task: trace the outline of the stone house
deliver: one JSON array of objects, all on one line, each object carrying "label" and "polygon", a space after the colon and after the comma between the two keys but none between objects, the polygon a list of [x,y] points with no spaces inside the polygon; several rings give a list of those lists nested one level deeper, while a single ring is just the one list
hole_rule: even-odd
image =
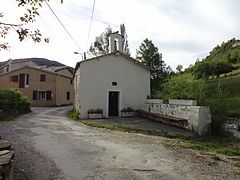
[{"label": "stone house", "polygon": [[110,53],[108,54],[81,61],[76,64],[74,75],[74,89],[75,93],[74,104],[75,109],[80,112],[79,118],[88,118],[88,110],[95,109],[101,109],[103,112],[103,117],[117,116],[121,116],[121,109],[129,107],[133,109],[140,109],[144,107],[147,97],[150,96],[150,68],[136,60],[122,53],[122,36],[116,33],[111,33],[109,39],[109,47]]},{"label": "stone house", "polygon": [[33,106],[57,106],[71,104],[73,103],[74,94],[73,87],[73,82],[71,72],[67,70],[68,67],[55,68],[54,72],[37,67],[33,67],[25,65],[26,66],[16,68],[7,72],[0,74],[0,88],[12,88],[20,91],[23,95],[28,97],[31,101]]}]

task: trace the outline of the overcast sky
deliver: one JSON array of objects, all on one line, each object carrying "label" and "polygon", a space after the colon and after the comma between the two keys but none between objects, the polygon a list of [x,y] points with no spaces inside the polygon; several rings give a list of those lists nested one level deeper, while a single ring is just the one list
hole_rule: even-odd
[{"label": "overcast sky", "polygon": [[[240,39],[240,0],[120,0],[96,0],[95,9],[89,42],[86,46],[93,0],[65,0],[62,5],[59,0],[50,0],[50,5],[82,49],[77,47],[64,30],[48,8],[45,3],[40,11],[40,16],[32,27],[40,29],[45,36],[50,37],[50,44],[43,43],[37,44],[27,40],[23,42],[19,42],[15,33],[11,33],[7,40],[11,47],[10,51],[0,51],[0,61],[4,61],[9,59],[35,57],[47,58],[51,60],[55,60],[70,66],[75,67],[76,62],[82,59],[81,55],[74,54],[74,51],[81,52],[86,51],[94,40],[109,24],[115,31],[119,30],[119,25],[124,23],[126,27],[132,57],[136,56],[136,50],[145,38],[151,39],[163,55],[163,60],[175,70],[176,66],[180,64],[187,68],[190,64],[194,64],[197,58],[201,59],[208,55],[209,51],[217,45],[234,37]],[[18,23],[19,16],[24,12],[24,8],[18,8],[16,0],[0,0],[0,12],[4,13],[5,17],[0,19],[1,22],[14,23]],[[1,38],[0,42],[4,42]]]}]

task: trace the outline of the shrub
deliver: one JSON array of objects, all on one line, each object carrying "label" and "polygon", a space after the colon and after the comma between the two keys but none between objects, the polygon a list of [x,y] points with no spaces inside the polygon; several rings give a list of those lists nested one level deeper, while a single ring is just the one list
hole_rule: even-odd
[{"label": "shrub", "polygon": [[27,98],[27,97],[22,96],[20,92],[16,90],[12,89],[5,88],[1,88],[0,91],[0,108],[3,112],[3,118],[0,119],[7,120],[13,120],[17,115],[27,113],[31,111],[30,106],[30,102]]},{"label": "shrub", "polygon": [[103,110],[101,109],[90,109],[89,111],[88,109],[88,114],[102,114]]},{"label": "shrub", "polygon": [[135,112],[133,111],[135,110],[130,107],[126,108],[124,108],[120,111],[123,112]]},{"label": "shrub", "polygon": [[213,91],[210,92],[212,93],[207,93],[203,91],[202,96],[203,97],[199,100],[199,104],[201,105],[205,105],[210,107],[212,118],[212,134],[215,135],[224,135],[225,133],[224,126],[225,122],[226,108],[226,102],[228,94],[229,94],[227,90],[223,88],[221,83],[218,81],[217,85]]},{"label": "shrub", "polygon": [[25,114],[29,112],[31,112],[30,104],[31,106],[31,104],[28,98],[24,96],[21,96],[18,103],[17,109],[20,114]]}]

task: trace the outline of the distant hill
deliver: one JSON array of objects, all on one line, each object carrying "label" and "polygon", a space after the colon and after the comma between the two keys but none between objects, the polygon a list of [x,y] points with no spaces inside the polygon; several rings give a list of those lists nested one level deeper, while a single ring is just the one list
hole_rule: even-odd
[{"label": "distant hill", "polygon": [[217,45],[204,60],[211,60],[226,59],[230,62],[235,63],[240,63],[240,40],[237,40],[234,38],[225,43],[224,41],[221,45]]},{"label": "distant hill", "polygon": [[39,66],[52,67],[56,67],[67,66],[63,64],[56,61],[49,60],[44,58],[25,58],[21,59],[15,59],[11,61],[16,62],[27,60],[30,60]]}]

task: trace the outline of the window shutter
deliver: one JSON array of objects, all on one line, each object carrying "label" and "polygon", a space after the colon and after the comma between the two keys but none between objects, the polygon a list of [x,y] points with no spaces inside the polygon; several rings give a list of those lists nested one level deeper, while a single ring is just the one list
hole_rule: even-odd
[{"label": "window shutter", "polygon": [[37,96],[38,92],[37,91],[33,91],[33,100],[37,100]]},{"label": "window shutter", "polygon": [[46,100],[51,100],[51,98],[52,92],[50,91],[46,91]]},{"label": "window shutter", "polygon": [[25,74],[20,74],[19,77],[19,88],[24,88],[25,76]]}]

